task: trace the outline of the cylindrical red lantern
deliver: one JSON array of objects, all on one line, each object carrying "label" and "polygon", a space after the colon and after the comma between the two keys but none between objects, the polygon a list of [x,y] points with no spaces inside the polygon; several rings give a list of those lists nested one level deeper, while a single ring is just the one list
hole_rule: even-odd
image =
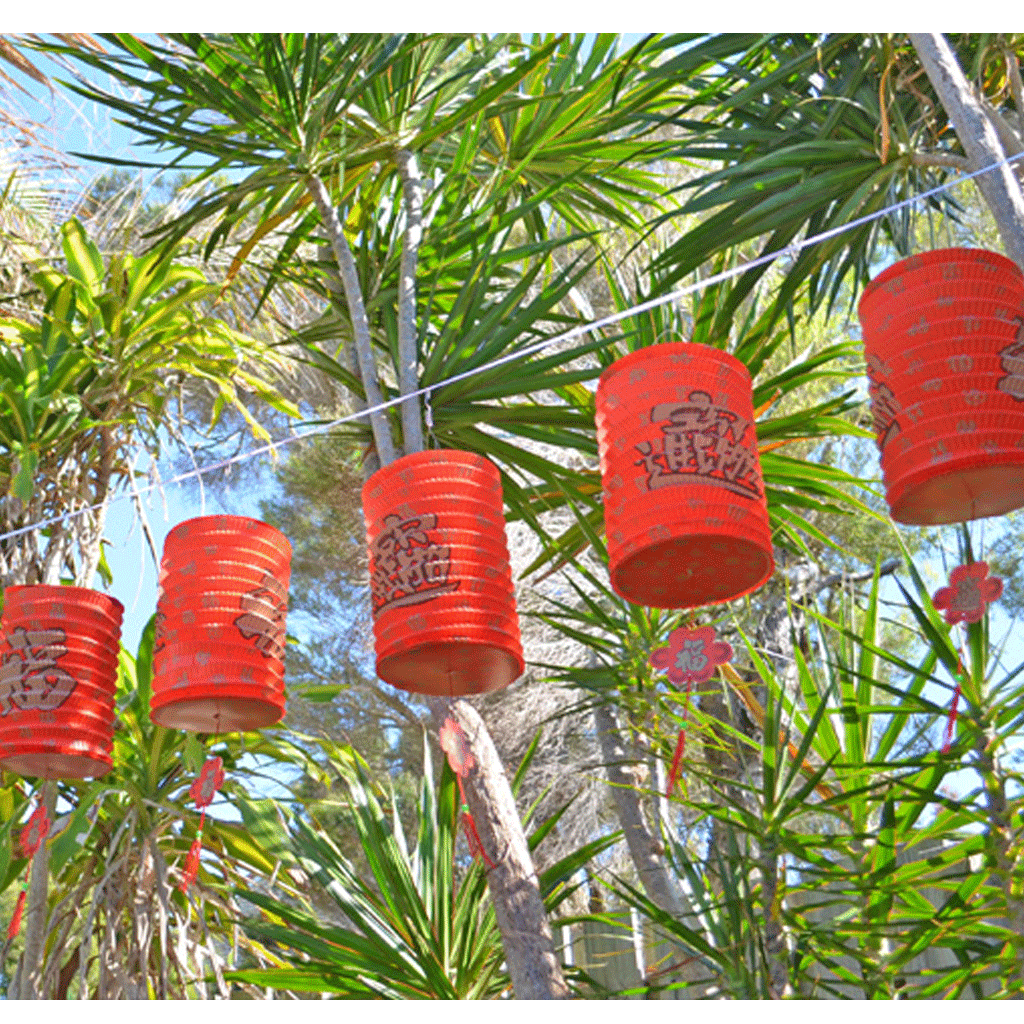
[{"label": "cylindrical red lantern", "polygon": [[112,767],[114,709],[123,606],[114,597],[80,587],[36,585],[7,587],[0,624],[0,767],[21,775],[55,779],[100,777]]},{"label": "cylindrical red lantern", "polygon": [[1011,260],[990,251],[964,248],[938,250],[898,262],[870,282],[859,303],[877,444],[892,518],[906,524],[929,525],[957,522],[1006,513],[1024,505],[1024,274]]},{"label": "cylindrical red lantern", "polygon": [[455,696],[498,690],[523,673],[524,665],[506,538],[500,475],[488,459],[462,451],[436,450],[408,455],[381,469],[363,486],[362,498],[367,530],[378,676],[395,687],[418,693]]},{"label": "cylindrical red lantern", "polygon": [[276,723],[284,715],[284,656],[291,547],[286,537],[267,524],[246,517],[221,515],[194,518],[177,526],[168,534],[161,563],[151,711],[153,721],[166,727],[213,733],[255,730]]},{"label": "cylindrical red lantern", "polygon": [[687,608],[728,601],[758,588],[769,578],[774,568],[770,530],[756,442],[750,373],[740,361],[723,351],[699,344],[667,343],[638,350],[616,361],[601,375],[595,398],[610,576],[613,590],[633,603],[662,608]]}]

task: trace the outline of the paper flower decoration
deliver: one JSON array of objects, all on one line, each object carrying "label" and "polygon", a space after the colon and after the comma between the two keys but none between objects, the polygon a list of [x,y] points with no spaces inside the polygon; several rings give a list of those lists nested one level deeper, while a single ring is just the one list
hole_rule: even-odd
[{"label": "paper flower decoration", "polygon": [[989,568],[986,562],[982,561],[956,567],[950,575],[949,586],[940,589],[932,596],[935,609],[944,610],[944,619],[950,626],[959,622],[976,623],[983,618],[987,605],[1001,596],[1003,591],[1003,581],[998,577],[988,576]]},{"label": "paper flower decoration", "polygon": [[206,761],[199,775],[190,788],[190,795],[198,807],[203,808],[209,806],[224,780],[223,763],[221,757],[214,757]]},{"label": "paper flower decoration", "polygon": [[27,858],[31,858],[38,850],[49,833],[51,827],[51,823],[46,810],[42,803],[39,803],[21,832],[20,840],[22,855]]},{"label": "paper flower decoration", "polygon": [[687,687],[705,682],[710,679],[718,665],[727,662],[733,656],[733,649],[728,642],[716,641],[714,629],[709,626],[694,629],[680,627],[669,634],[667,646],[652,651],[649,661],[652,666],[659,669],[666,669],[669,680],[677,685]]},{"label": "paper flower decoration", "polygon": [[462,780],[475,766],[475,760],[469,749],[468,739],[455,719],[447,717],[442,725],[439,736],[441,748],[445,753],[452,771]]}]

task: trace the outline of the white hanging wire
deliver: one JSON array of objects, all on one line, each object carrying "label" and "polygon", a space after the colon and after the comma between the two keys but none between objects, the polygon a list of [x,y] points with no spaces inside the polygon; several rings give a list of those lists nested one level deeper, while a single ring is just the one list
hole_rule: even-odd
[{"label": "white hanging wire", "polygon": [[[365,418],[420,396],[426,396],[445,387],[517,360],[531,356],[551,346],[606,327],[727,280],[786,255],[794,259],[803,250],[953,188],[963,183],[1024,158],[1022,151],[884,208],[788,245],[629,308],[603,317],[499,357],[484,365],[472,368],[402,395],[317,426],[206,466],[197,468],[127,494],[120,494],[109,500],[107,505],[130,498],[138,498],[160,487],[182,483],[280,449],[292,443],[325,433],[345,424]],[[0,534],[0,542],[100,509],[104,503],[95,503]]]}]

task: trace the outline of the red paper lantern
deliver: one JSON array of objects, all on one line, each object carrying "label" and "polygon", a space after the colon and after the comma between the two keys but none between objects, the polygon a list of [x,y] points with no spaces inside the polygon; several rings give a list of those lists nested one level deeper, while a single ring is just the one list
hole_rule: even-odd
[{"label": "red paper lantern", "polygon": [[612,364],[601,376],[595,398],[611,585],[618,594],[637,604],[666,608],[687,608],[728,601],[762,586],[774,569],[769,523],[756,444],[750,375],[743,363],[723,351],[699,344],[669,343],[637,350]]},{"label": "red paper lantern", "polygon": [[967,248],[938,250],[897,262],[867,286],[859,304],[877,442],[892,519],[908,524],[927,525],[957,522],[1005,513],[1024,505],[1024,276],[1013,262],[996,253]]},{"label": "red paper lantern", "polygon": [[500,475],[492,463],[480,456],[450,449],[411,454],[378,471],[363,487],[362,498],[367,528],[378,676],[393,686],[418,693],[458,696],[501,689],[523,673],[524,665],[505,531]]},{"label": "red paper lantern", "polygon": [[111,769],[115,696],[123,605],[110,596],[86,588],[40,585],[7,587],[0,624],[0,767],[21,775],[55,779],[99,777]]},{"label": "red paper lantern", "polygon": [[277,723],[284,714],[285,702],[283,661],[291,547],[286,537],[267,524],[245,517],[221,515],[193,518],[174,528],[167,537],[161,562],[151,712],[153,721],[166,727],[213,733],[254,730]]}]

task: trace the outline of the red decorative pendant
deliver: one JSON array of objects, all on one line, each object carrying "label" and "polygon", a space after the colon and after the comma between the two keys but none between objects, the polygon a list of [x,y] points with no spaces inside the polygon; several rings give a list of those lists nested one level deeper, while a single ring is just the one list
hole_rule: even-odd
[{"label": "red decorative pendant", "polygon": [[980,561],[957,567],[951,573],[948,586],[939,589],[933,596],[933,603],[936,609],[944,611],[945,621],[951,625],[961,622],[976,623],[983,618],[988,605],[999,598],[1004,590],[1002,578],[988,575],[989,569],[987,562]]},{"label": "red decorative pendant", "polygon": [[684,608],[726,602],[760,587],[773,572],[772,544],[753,419],[751,378],[744,364],[722,350],[698,344],[668,343],[638,350],[618,360],[601,375],[595,398],[597,433],[601,464],[610,579],[614,590],[629,601],[652,607]]},{"label": "red decorative pendant", "polygon": [[[728,661],[733,656],[733,648],[728,642],[715,640],[715,631],[711,626],[696,628],[680,627],[670,633],[667,646],[653,650],[648,661],[653,667],[666,670],[667,677],[674,685],[686,687],[683,709],[684,722],[688,716],[691,687],[695,684],[699,685],[709,680],[718,666]],[[680,775],[686,744],[685,726],[679,731],[672,761],[666,792],[666,796],[670,796]]]},{"label": "red decorative pendant", "polygon": [[206,810],[223,784],[224,778],[223,761],[219,756],[206,760],[199,775],[190,788],[190,795],[201,810],[201,815],[196,837],[191,845],[182,873],[182,879],[178,887],[184,894],[194,882],[199,869]]}]

